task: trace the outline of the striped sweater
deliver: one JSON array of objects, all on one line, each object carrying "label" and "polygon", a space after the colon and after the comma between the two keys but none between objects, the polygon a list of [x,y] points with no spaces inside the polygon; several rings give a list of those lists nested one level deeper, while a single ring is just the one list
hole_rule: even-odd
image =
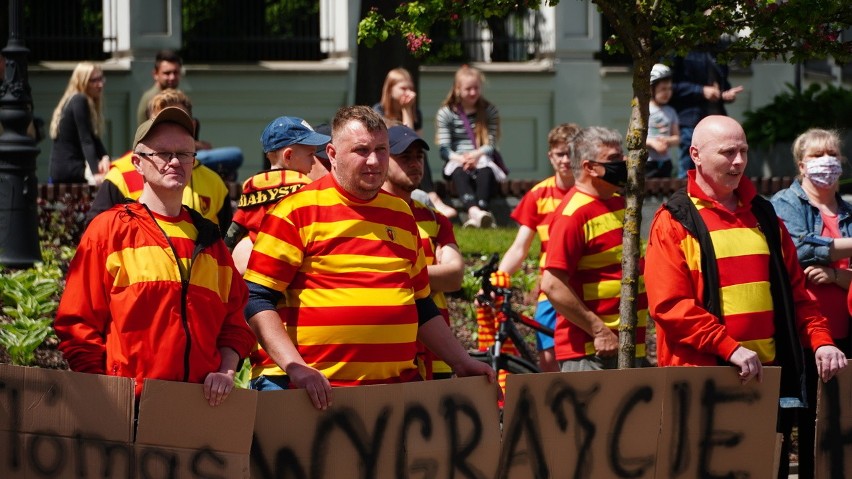
[{"label": "striped sweater", "polygon": [[[269,211],[258,236],[244,277],[246,281],[285,294],[278,311],[294,344],[307,364],[322,371],[334,386],[403,382],[413,380],[418,376],[415,361],[418,316],[415,300],[428,297],[430,293],[425,258],[416,223],[406,202],[398,197],[382,191],[373,199],[365,201],[352,197],[341,188],[332,175],[326,175],[283,200]],[[285,374],[261,352],[253,357],[253,376]]]}]

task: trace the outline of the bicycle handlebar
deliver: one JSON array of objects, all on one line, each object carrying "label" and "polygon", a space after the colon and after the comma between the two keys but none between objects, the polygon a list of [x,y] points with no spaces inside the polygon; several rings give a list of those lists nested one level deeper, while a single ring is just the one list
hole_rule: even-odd
[{"label": "bicycle handlebar", "polygon": [[473,277],[489,278],[490,283],[490,275],[497,270],[499,259],[499,253],[493,253],[488,262],[479,269],[473,272]]},{"label": "bicycle handlebar", "polygon": [[553,329],[547,327],[513,310],[511,306],[511,299],[512,293],[511,289],[494,287],[491,282],[491,274],[498,270],[499,258],[499,253],[493,253],[487,263],[477,270],[473,271],[473,276],[482,279],[482,293],[476,296],[476,300],[481,304],[493,305],[492,299],[490,293],[494,293],[504,297],[503,308],[503,312],[508,314],[512,319],[540,332],[546,335],[553,337],[554,333]]}]

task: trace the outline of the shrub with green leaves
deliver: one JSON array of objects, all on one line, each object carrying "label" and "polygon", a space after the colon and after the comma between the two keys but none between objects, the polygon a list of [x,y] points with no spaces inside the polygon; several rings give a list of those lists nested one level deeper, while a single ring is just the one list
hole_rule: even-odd
[{"label": "shrub with green leaves", "polygon": [[788,91],[778,94],[771,103],[755,110],[745,112],[745,120],[743,126],[750,144],[767,148],[778,142],[791,142],[800,134],[810,128],[841,129],[852,129],[852,90],[827,84],[824,88],[819,84],[813,84],[801,92],[797,91],[793,85],[787,84]]},{"label": "shrub with green leaves", "polygon": [[0,321],[0,346],[5,348],[13,364],[20,365],[29,365],[34,362],[36,349],[49,337],[56,337],[52,325],[61,291],[63,273],[59,265],[63,260],[70,257],[73,250],[68,246],[58,248],[45,248],[43,252],[43,262],[38,263],[32,268],[21,270],[9,271],[0,269],[0,303],[5,321]]}]

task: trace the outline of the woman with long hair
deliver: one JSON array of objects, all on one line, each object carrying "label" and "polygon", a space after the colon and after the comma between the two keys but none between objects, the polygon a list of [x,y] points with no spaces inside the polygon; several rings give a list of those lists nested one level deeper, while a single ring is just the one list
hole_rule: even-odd
[{"label": "woman with long hair", "polygon": [[481,94],[484,77],[478,69],[464,65],[455,74],[453,85],[436,116],[437,136],[441,157],[445,161],[444,176],[451,179],[468,215],[468,219],[463,225],[467,227],[488,227],[494,225],[494,218],[489,209],[489,202],[499,181],[505,181],[507,171],[497,155],[496,142],[499,135],[499,115],[496,107],[485,99]]},{"label": "woman with long hair", "polygon": [[[416,106],[416,94],[412,78],[407,69],[401,67],[390,70],[387,74],[382,89],[381,101],[373,105],[373,109],[383,117],[388,125],[399,124],[405,125],[415,131],[418,135],[422,135],[422,113]],[[427,156],[424,160],[424,174],[420,184],[419,189],[427,193],[429,200],[436,209],[448,218],[457,216],[456,210],[443,202],[435,190]]]},{"label": "woman with long hair", "polygon": [[65,91],[53,113],[50,128],[50,136],[53,140],[49,172],[51,181],[55,183],[86,183],[99,185],[109,168],[110,159],[100,137],[104,130],[103,103],[102,98],[105,80],[103,71],[99,66],[89,62],[81,62],[75,67]]}]

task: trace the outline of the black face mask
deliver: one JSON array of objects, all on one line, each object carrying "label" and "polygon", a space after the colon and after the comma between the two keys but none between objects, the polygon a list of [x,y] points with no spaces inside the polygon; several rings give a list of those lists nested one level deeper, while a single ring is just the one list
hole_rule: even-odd
[{"label": "black face mask", "polygon": [[594,162],[604,167],[605,172],[601,179],[604,181],[620,188],[626,187],[627,177],[627,166],[626,161],[619,161],[615,162]]}]

